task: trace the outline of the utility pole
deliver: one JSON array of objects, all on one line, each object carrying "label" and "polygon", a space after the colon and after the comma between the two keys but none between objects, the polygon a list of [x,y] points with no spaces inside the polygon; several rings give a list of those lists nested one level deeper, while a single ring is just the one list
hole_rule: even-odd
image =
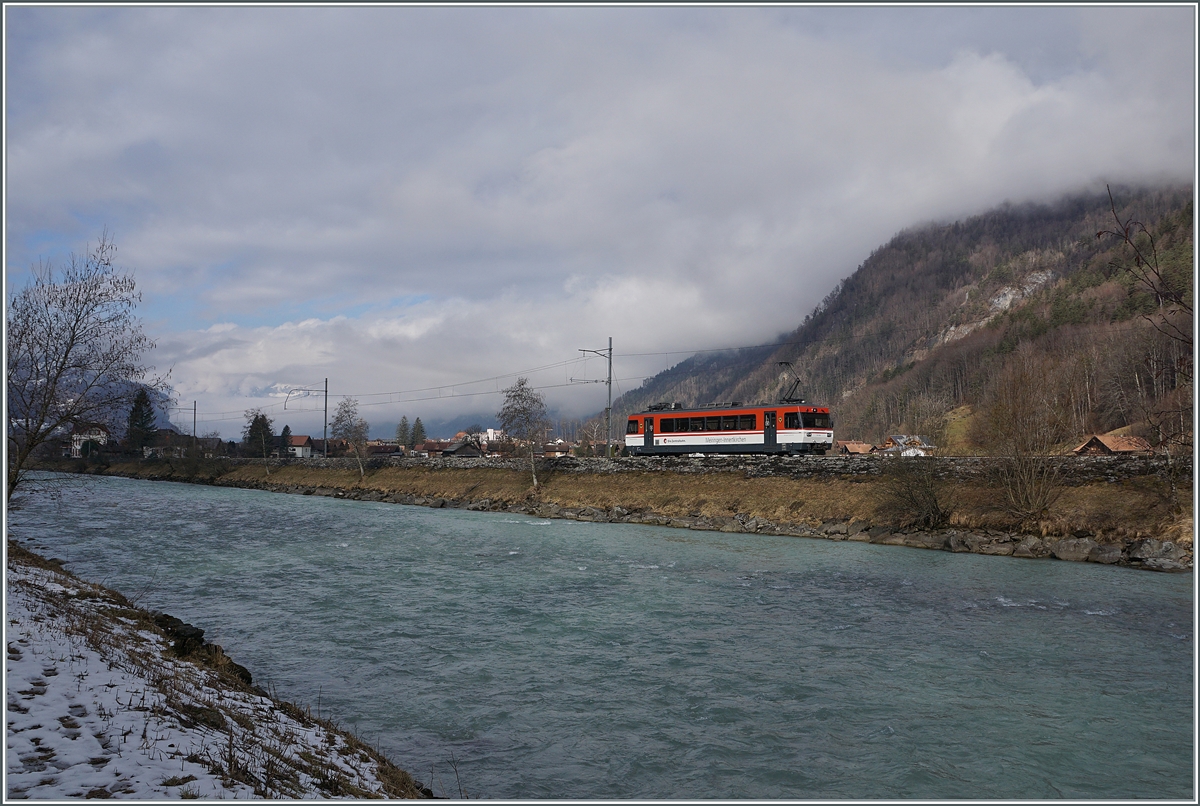
[{"label": "utility pole", "polygon": [[611,394],[612,384],[612,337],[609,337],[607,353],[608,361],[607,392],[606,421],[606,457],[611,459],[612,455],[611,413],[611,406],[612,398]]},{"label": "utility pole", "polygon": [[[607,405],[605,411],[606,435],[606,458],[612,458],[611,412],[612,362],[612,337],[609,337],[607,350],[590,350],[579,348],[579,352],[591,353],[607,357],[608,365],[608,370],[606,383],[608,388],[607,395]],[[588,382],[599,382],[597,381],[584,381]]]},{"label": "utility pole", "polygon": [[[328,437],[327,433],[328,427],[328,378],[325,378],[324,385],[324,411],[323,434],[322,440],[323,442],[324,458],[328,459]],[[322,390],[316,390],[309,388],[295,388],[289,390],[287,397],[285,399],[283,408],[287,410],[287,404],[291,394],[299,392],[309,393]],[[282,446],[286,449],[287,446]]]}]

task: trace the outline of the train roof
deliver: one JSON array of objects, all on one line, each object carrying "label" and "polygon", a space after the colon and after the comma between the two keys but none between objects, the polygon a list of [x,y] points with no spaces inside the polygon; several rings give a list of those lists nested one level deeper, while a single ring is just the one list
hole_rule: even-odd
[{"label": "train roof", "polygon": [[802,401],[783,401],[771,403],[745,403],[738,401],[726,403],[714,403],[687,407],[677,403],[671,404],[653,404],[641,412],[631,413],[628,417],[641,416],[647,414],[695,414],[728,410],[741,410],[786,407],[806,408],[818,411],[828,411],[828,406]]}]

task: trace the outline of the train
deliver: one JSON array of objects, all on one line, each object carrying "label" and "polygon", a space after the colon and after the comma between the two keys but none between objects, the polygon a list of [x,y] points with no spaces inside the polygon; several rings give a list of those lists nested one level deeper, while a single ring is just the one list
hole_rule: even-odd
[{"label": "train", "polygon": [[688,408],[675,404],[657,404],[628,417],[624,444],[631,455],[714,454],[777,454],[788,455],[811,454],[823,455],[833,447],[832,419],[829,408],[790,400],[774,404],[743,405],[738,402]]}]

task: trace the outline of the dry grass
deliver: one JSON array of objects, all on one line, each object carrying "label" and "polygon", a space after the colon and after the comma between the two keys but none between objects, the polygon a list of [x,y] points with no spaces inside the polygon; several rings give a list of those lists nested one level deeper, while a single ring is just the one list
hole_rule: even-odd
[{"label": "dry grass", "polygon": [[[662,472],[625,472],[600,475],[566,472],[539,472],[542,484],[535,497],[528,471],[488,468],[387,467],[370,470],[361,480],[356,469],[325,469],[297,463],[274,468],[268,479],[262,465],[246,464],[227,469],[220,483],[334,488],[353,493],[375,493],[467,502],[490,499],[493,508],[538,501],[566,508],[594,507],[608,511],[615,507],[674,518],[693,516],[724,518],[740,515],[780,524],[815,525],[828,520],[865,521],[871,524],[898,525],[877,477],[807,478],[767,477],[747,478],[738,472],[688,473]],[[1180,516],[1171,515],[1166,485],[1157,477],[1142,477],[1115,483],[1097,483],[1065,488],[1053,505],[1036,523],[1020,523],[1001,509],[1002,491],[985,481],[948,481],[948,495],[952,510],[950,526],[1018,530],[1057,536],[1084,532],[1103,537],[1159,535],[1172,530],[1184,538]],[[951,446],[957,444],[954,432],[964,435],[973,413],[965,407],[951,413],[948,433]],[[146,476],[147,467],[133,464],[126,468],[115,464],[110,471]],[[1190,524],[1191,506],[1188,500],[1181,518]]]},{"label": "dry grass", "polygon": [[646,511],[673,517],[691,516],[722,517],[744,514],[777,522],[816,523],[827,519],[861,517],[874,510],[873,485],[857,481],[772,478],[747,478],[735,473],[692,475],[660,473],[624,473],[605,477],[600,484],[593,475],[563,474],[547,480],[539,499],[566,507],[592,506],[603,509],[619,506],[632,511]]},{"label": "dry grass", "polygon": [[939,451],[940,455],[973,455],[978,452],[970,437],[971,432],[978,417],[971,406],[967,405],[956,408],[946,413]]}]

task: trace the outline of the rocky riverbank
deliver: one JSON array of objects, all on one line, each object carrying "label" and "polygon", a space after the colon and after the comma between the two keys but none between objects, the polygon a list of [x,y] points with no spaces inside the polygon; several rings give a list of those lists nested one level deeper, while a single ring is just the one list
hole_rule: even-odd
[{"label": "rocky riverbank", "polygon": [[[557,459],[539,466],[539,489],[532,490],[527,461],[491,459],[375,460],[361,477],[354,459],[249,460],[131,462],[91,467],[92,472],[402,504],[522,513],[541,517],[656,525],[700,530],[776,534],[1035,559],[1054,558],[1164,571],[1188,571],[1194,564],[1191,509],[1179,514],[1169,502],[1162,459],[1061,458],[1059,495],[1050,510],[1037,522],[1016,522],[997,505],[1003,496],[990,478],[987,460],[972,458],[938,460],[939,480],[951,514],[945,527],[932,530],[909,527],[884,490],[887,460],[841,457],[726,457],[701,459],[681,458]],[[1176,478],[1191,488],[1190,466]]]},{"label": "rocky riverbank", "polygon": [[240,799],[423,798],[433,795],[367,744],[304,709],[276,699],[252,684],[250,672],[229,659],[219,647],[203,640],[203,630],[166,615],[140,610],[119,593],[84,581],[63,570],[58,562],[40,557],[8,541],[6,583],[7,800],[117,798],[150,801],[185,798]]},{"label": "rocky riverbank", "polygon": [[1102,544],[1091,537],[1063,537],[1031,535],[988,529],[981,530],[959,529],[920,530],[868,525],[869,521],[832,519],[814,525],[776,522],[743,514],[726,517],[692,515],[671,517],[650,512],[631,512],[618,505],[608,510],[595,507],[562,507],[553,503],[506,504],[488,499],[459,500],[326,487],[305,488],[264,484],[257,488],[295,494],[316,495],[419,506],[460,508],[477,511],[503,511],[545,518],[559,518],[602,523],[633,523],[708,531],[757,533],[840,540],[1031,559],[1044,558],[1112,564],[1159,571],[1185,571],[1192,568],[1191,540],[1176,541],[1142,537],[1111,540]]}]

